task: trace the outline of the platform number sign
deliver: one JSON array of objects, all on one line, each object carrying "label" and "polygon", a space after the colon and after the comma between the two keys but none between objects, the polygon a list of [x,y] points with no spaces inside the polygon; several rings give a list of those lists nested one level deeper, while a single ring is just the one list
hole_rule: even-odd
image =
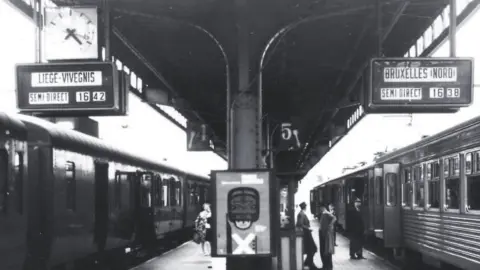
[{"label": "platform number sign", "polygon": [[209,130],[207,125],[195,122],[187,122],[187,151],[210,151],[211,144],[210,139]]},{"label": "platform number sign", "polygon": [[291,122],[285,122],[281,124],[280,129],[281,127],[280,134],[280,141],[278,146],[278,150],[283,151],[295,150],[301,148],[301,144],[299,136],[299,131],[295,128]]}]

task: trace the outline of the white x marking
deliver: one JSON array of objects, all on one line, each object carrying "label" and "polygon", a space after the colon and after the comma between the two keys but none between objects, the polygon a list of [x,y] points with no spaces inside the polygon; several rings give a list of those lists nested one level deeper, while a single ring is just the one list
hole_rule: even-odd
[{"label": "white x marking", "polygon": [[233,251],[233,254],[255,254],[255,252],[249,245],[255,238],[255,234],[251,233],[244,239],[243,239],[237,234],[233,234],[232,237],[234,241],[238,244],[237,248]]}]

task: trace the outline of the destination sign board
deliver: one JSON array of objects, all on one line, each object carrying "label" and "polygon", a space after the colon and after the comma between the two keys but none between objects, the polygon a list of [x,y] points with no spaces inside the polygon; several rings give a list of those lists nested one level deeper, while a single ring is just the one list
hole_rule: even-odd
[{"label": "destination sign board", "polygon": [[370,82],[368,88],[368,106],[369,112],[393,113],[434,112],[454,111],[462,107],[467,107],[473,103],[473,60],[464,58],[377,58],[371,60],[370,73]]},{"label": "destination sign board", "polygon": [[74,62],[72,63],[24,64],[17,65],[16,69],[17,81],[17,105],[20,111],[47,115],[66,116],[89,115],[87,116],[104,115],[117,115],[123,104],[119,85],[120,85],[118,72],[114,64],[110,62]]}]

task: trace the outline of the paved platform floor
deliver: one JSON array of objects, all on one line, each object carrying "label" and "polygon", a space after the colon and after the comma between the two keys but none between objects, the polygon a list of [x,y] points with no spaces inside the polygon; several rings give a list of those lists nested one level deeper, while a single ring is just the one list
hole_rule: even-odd
[{"label": "paved platform floor", "polygon": [[[225,270],[225,258],[212,258],[202,254],[200,246],[190,241],[158,257],[152,259],[130,270],[191,270],[202,269]],[[335,254],[333,258],[334,269],[349,270],[396,270],[396,268],[388,262],[377,256],[365,250],[363,255],[368,259],[364,260],[351,260],[349,256],[349,241],[343,236],[337,233],[337,245]],[[316,221],[311,221],[312,225],[313,233],[314,238],[318,247],[318,226]],[[322,265],[318,252],[315,256],[315,265],[320,268]]]}]

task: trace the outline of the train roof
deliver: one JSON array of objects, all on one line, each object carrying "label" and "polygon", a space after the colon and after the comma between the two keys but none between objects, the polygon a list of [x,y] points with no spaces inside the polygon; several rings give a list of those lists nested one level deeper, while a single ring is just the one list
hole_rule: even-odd
[{"label": "train roof", "polygon": [[396,158],[406,153],[426,146],[436,142],[440,140],[450,136],[472,126],[479,125],[480,123],[480,116],[478,116],[447,129],[439,132],[435,134],[420,140],[412,144],[406,146],[394,151],[388,153],[378,159],[377,162],[380,163]]},{"label": "train roof", "polygon": [[452,136],[461,131],[475,125],[480,125],[480,116],[478,116],[447,129],[439,132],[435,134],[420,140],[416,142],[386,154],[380,157],[374,162],[365,165],[361,167],[333,179],[326,181],[315,187],[316,188],[331,182],[350,177],[354,177],[356,174],[377,164],[387,162],[392,159],[394,159],[404,154],[429,145],[447,137]]},{"label": "train roof", "polygon": [[349,171],[339,176],[329,180],[323,182],[314,188],[317,188],[332,182],[337,181],[342,179],[355,177],[361,173],[365,170],[370,168],[376,165],[378,163],[374,161],[373,161],[351,171]]},{"label": "train roof", "polygon": [[[11,117],[5,113],[1,112],[0,113],[0,129],[3,134],[8,136],[14,138],[21,140],[26,140],[27,138],[27,130],[25,126],[22,122],[15,118]],[[5,132],[8,131],[8,133]]]},{"label": "train roof", "polygon": [[101,157],[106,157],[120,162],[124,162],[128,164],[139,166],[144,166],[153,169],[157,169],[173,173],[183,173],[200,178],[207,178],[207,176],[192,173],[182,169],[163,162],[156,161],[121,150],[105,141],[82,133],[74,130],[63,128],[55,124],[39,118],[25,115],[16,115],[26,125],[33,125],[46,131],[50,136],[53,146],[58,148]]}]

